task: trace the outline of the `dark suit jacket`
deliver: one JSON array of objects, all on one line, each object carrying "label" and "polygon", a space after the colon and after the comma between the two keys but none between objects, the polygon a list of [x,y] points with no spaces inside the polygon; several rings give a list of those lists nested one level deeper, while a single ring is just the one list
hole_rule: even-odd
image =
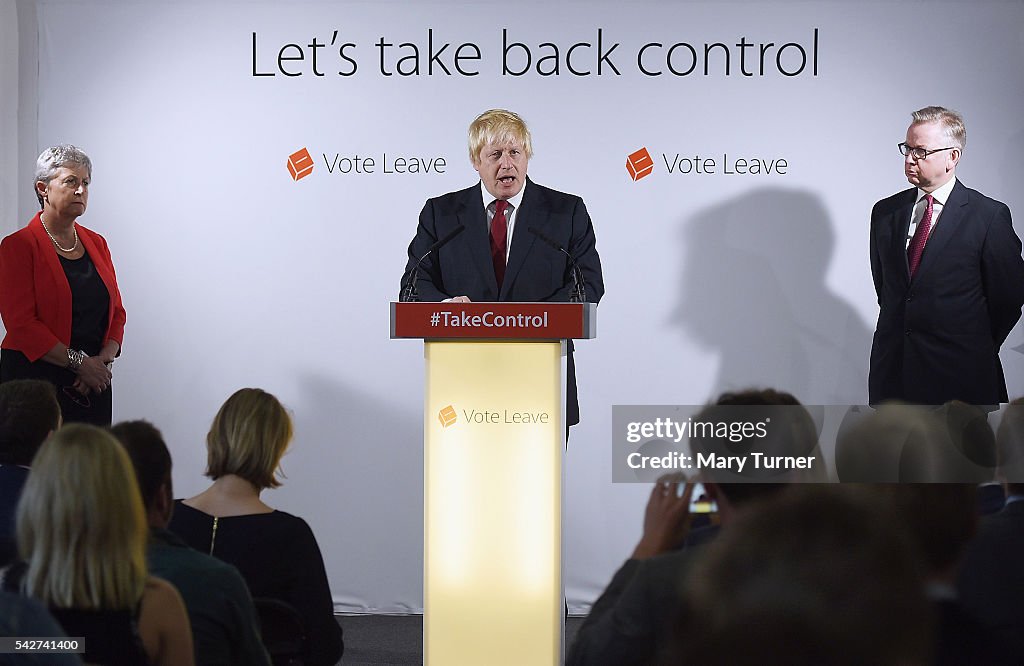
[{"label": "dark suit jacket", "polygon": [[1018,659],[1017,663],[1024,663],[1024,500],[1008,503],[999,513],[983,517],[976,538],[968,545],[959,576],[958,584],[961,604],[1001,640],[1006,649]]},{"label": "dark suit jacket", "polygon": [[[431,245],[462,224],[465,230],[421,264],[416,284],[420,299],[426,301],[440,301],[463,294],[474,301],[540,302],[569,300],[573,284],[568,258],[529,231],[531,227],[558,243],[572,255],[583,273],[588,301],[598,303],[605,290],[592,222],[582,199],[538,185],[527,179],[520,207],[515,214],[513,234],[503,285],[499,292],[490,255],[488,225],[479,183],[465,189],[428,200],[420,215],[416,234],[410,245],[406,277]],[[567,425],[579,422],[571,340],[567,362]]]},{"label": "dark suit jacket", "polygon": [[987,666],[1003,666],[1020,665],[1020,661],[1012,659],[992,632],[967,610],[958,600],[946,599],[932,602],[932,609],[936,619],[933,663],[937,666],[962,666],[968,664],[983,664]]},{"label": "dark suit jacket", "polygon": [[679,550],[644,560],[628,559],[620,568],[599,598],[595,601],[567,653],[566,666],[624,666],[668,663],[666,650],[669,646],[674,625],[678,619],[682,600],[681,589],[687,572],[703,551],[705,544],[717,535],[718,528],[704,530],[697,543]]},{"label": "dark suit jacket", "polygon": [[926,245],[913,281],[909,275],[906,240],[917,190],[912,188],[876,203],[871,214],[871,269],[880,310],[870,357],[869,400],[872,405],[892,398],[920,404],[940,404],[956,399],[977,405],[992,405],[1007,401],[1006,385],[997,351],[1019,319],[1024,298],[1024,260],[1021,256],[1021,241],[1013,230],[1009,207],[957,182]]},{"label": "dark suit jacket", "polygon": [[0,567],[6,566],[14,561],[18,557],[16,538],[16,523],[15,518],[16,508],[29,473],[29,469],[18,465],[2,464],[0,468]]}]

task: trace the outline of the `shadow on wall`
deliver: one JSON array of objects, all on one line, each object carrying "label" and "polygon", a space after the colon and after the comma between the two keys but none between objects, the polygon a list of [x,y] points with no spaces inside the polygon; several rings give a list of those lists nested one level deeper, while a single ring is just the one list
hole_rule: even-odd
[{"label": "shadow on wall", "polygon": [[872,333],[851,306],[824,283],[836,242],[830,218],[817,195],[802,191],[765,187],[699,212],[682,224],[683,261],[680,300],[671,319],[694,341],[720,355],[719,371],[710,395],[752,386],[771,386],[791,392],[806,404],[861,404],[867,400],[867,368]]}]

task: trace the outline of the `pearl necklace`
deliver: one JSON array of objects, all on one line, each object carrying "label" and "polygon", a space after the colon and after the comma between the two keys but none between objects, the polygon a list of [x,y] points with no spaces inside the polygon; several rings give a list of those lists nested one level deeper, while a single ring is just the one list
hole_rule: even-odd
[{"label": "pearl necklace", "polygon": [[78,247],[79,240],[76,226],[73,224],[74,242],[72,248],[68,249],[61,246],[55,237],[50,232],[42,218],[40,216],[40,221],[43,226],[45,231],[57,249],[65,253],[73,253]]}]

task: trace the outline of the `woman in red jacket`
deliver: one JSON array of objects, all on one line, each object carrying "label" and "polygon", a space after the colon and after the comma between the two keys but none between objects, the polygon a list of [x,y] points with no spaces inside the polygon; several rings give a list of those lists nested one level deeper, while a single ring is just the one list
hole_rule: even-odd
[{"label": "woman in red jacket", "polygon": [[37,160],[34,188],[42,209],[26,226],[0,242],[0,315],[7,331],[0,348],[0,382],[25,378],[45,379],[55,384],[65,421],[78,421],[104,425],[111,423],[111,365],[121,348],[125,316],[110,254],[103,237],[77,224],[77,218],[86,212],[92,164],[85,152],[68,144],[45,149]]}]

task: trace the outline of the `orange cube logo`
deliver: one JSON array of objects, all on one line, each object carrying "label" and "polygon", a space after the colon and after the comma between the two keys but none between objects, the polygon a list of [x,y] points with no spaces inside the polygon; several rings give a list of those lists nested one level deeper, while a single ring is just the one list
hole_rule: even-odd
[{"label": "orange cube logo", "polygon": [[446,428],[456,423],[457,419],[457,415],[454,406],[450,405],[440,410],[438,416],[439,420],[443,427]]},{"label": "orange cube logo", "polygon": [[314,162],[308,150],[305,147],[300,150],[290,155],[287,162],[288,170],[295,182],[311,174],[314,167]]},{"label": "orange cube logo", "polygon": [[641,148],[627,157],[626,165],[627,171],[634,182],[639,180],[651,174],[654,166],[654,161],[645,146]]}]

